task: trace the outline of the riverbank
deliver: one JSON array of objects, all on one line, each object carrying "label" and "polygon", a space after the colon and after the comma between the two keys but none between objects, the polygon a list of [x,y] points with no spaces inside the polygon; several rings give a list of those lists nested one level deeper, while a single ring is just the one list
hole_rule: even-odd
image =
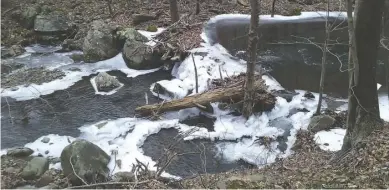
[{"label": "riverbank", "polygon": [[[163,115],[165,120],[152,121],[133,118],[115,119],[119,117],[128,117],[135,106],[123,103],[132,101],[138,104],[143,104],[143,94],[150,91],[149,84],[140,87],[122,82],[130,93],[119,96],[112,102],[103,103],[101,96],[95,96],[96,90],[91,88],[88,77],[87,83],[88,89],[74,89],[66,94],[69,98],[76,91],[84,95],[88,93],[100,99],[88,105],[84,98],[72,102],[62,96],[53,97],[53,101],[61,100],[56,108],[73,103],[69,112],[78,115],[85,114],[86,111],[80,111],[80,104],[86,104],[86,110],[96,110],[87,114],[97,117],[98,122],[85,123],[85,118],[75,121],[74,117],[65,118],[66,125],[62,130],[69,130],[69,121],[72,120],[81,132],[81,137],[61,135],[45,135],[25,146],[34,150],[33,156],[22,159],[6,156],[2,156],[2,175],[3,188],[16,188],[25,185],[37,185],[49,188],[63,188],[71,186],[63,172],[55,169],[62,150],[66,146],[74,142],[75,138],[85,138],[104,150],[102,154],[111,154],[110,171],[120,173],[126,178],[116,178],[106,184],[96,184],[88,187],[123,188],[232,188],[240,187],[263,188],[328,188],[387,187],[387,168],[386,164],[388,148],[388,129],[379,132],[365,144],[369,149],[362,149],[350,154],[344,161],[331,165],[327,162],[334,153],[321,150],[315,134],[303,130],[298,131],[296,143],[293,139],[296,135],[287,134],[288,144],[292,142],[294,153],[285,159],[275,158],[276,162],[261,169],[247,169],[224,173],[210,174],[206,171],[201,175],[195,174],[189,179],[174,181],[163,178],[155,178],[155,171],[142,175],[138,182],[128,182],[128,177],[133,181],[134,174],[128,171],[138,158],[153,169],[160,160],[144,153],[147,149],[143,145],[148,137],[165,129],[174,129],[181,133],[188,132],[188,128],[197,129],[196,134],[186,139],[190,143],[195,143],[190,139],[203,138],[209,141],[221,142],[217,147],[221,144],[225,144],[229,151],[219,151],[234,162],[240,159],[255,164],[262,163],[262,159],[267,160],[262,164],[268,164],[266,155],[260,155],[261,150],[267,152],[271,157],[269,162],[273,162],[274,155],[283,155],[279,152],[277,143],[271,137],[283,137],[286,132],[302,128],[302,124],[310,119],[317,103],[317,95],[300,91],[290,94],[291,98],[277,97],[276,108],[270,112],[254,116],[248,121],[225,110],[220,110],[218,104],[212,105],[215,114],[211,114],[213,125],[211,129],[206,129],[196,122],[196,127],[189,124],[185,125],[180,122],[181,117],[201,114],[197,109]],[[245,71],[244,65],[223,54],[222,50],[215,47],[206,47],[194,54],[199,71],[201,90],[205,90],[206,81],[220,72],[220,60],[225,61],[224,69],[234,68],[224,73],[231,76],[237,71]],[[201,3],[206,12],[204,17],[188,16],[186,22],[195,24],[184,29],[176,35],[177,39],[187,40],[179,46],[185,50],[197,47],[200,40],[201,24],[212,15],[231,12],[248,13],[249,8],[240,2],[229,7],[217,6],[214,1]],[[109,16],[106,6],[100,6],[101,2],[90,1],[88,5],[74,1],[50,4],[46,1],[49,10],[54,7],[60,11],[63,5],[64,12],[73,13],[68,7],[67,3],[83,7],[75,14],[82,24],[76,25],[79,40],[83,39],[82,34],[83,27],[87,28],[91,20],[85,22],[82,17],[91,15],[103,20]],[[166,1],[153,4],[140,3],[142,8],[134,4],[130,6],[142,11],[162,14],[156,19],[135,25],[135,28],[144,29],[151,25],[166,27],[170,26]],[[193,92],[193,81],[183,80],[193,78],[191,62],[187,62],[174,71],[175,80],[186,94]],[[23,180],[20,173],[30,174],[23,169],[32,159],[36,159],[34,166],[39,165],[47,171],[37,180]],[[124,12],[114,16],[114,19],[122,18],[124,19],[113,22],[122,26],[134,26],[132,20],[134,12]],[[127,5],[115,0],[113,10],[120,10]],[[185,1],[179,1],[181,7],[188,11],[194,6],[188,6]],[[116,73],[116,77],[122,80],[127,77],[122,73]],[[120,59],[114,59],[106,63],[118,65]],[[258,144],[251,144],[257,135],[261,136]],[[100,108],[89,106],[96,102],[103,104]],[[211,5],[221,10],[225,9],[225,12],[217,13]],[[157,79],[153,75],[147,79],[158,81],[165,77]],[[95,68],[85,76],[102,70]],[[266,82],[273,82],[273,87],[277,82],[267,78]],[[168,90],[174,89],[175,85],[170,85]],[[271,149],[263,149],[263,145],[267,145]],[[47,170],[48,164],[53,164],[51,169]],[[107,161],[102,164],[106,170]],[[160,4],[163,8],[153,8]],[[72,159],[70,158],[61,161],[62,163]],[[108,111],[114,115],[107,116]],[[299,2],[294,5],[303,6]],[[122,185],[114,184],[122,181]],[[88,9],[89,5],[95,9]],[[164,13],[157,13],[161,9]],[[200,160],[204,158],[200,153]],[[133,93],[135,88],[138,93]],[[284,127],[283,131],[277,130]],[[184,151],[178,153],[184,155]]]},{"label": "riverbank", "polygon": [[[123,0],[111,1],[112,16],[108,7],[107,1],[92,1],[94,0],[80,1],[75,0],[69,1],[41,0],[4,0],[2,3],[1,46],[8,46],[20,44],[24,46],[38,42],[40,40],[30,26],[26,26],[26,18],[29,23],[35,13],[32,8],[36,7],[41,10],[44,14],[54,13],[64,15],[77,30],[70,36],[75,40],[83,40],[91,26],[92,21],[101,19],[108,20],[112,25],[116,25],[122,27],[134,27],[138,29],[144,30],[151,26],[163,27],[169,27],[172,23],[170,22],[169,5],[169,1],[127,1]],[[198,47],[201,41],[200,35],[202,31],[202,25],[212,17],[219,14],[235,13],[248,14],[250,10],[248,4],[248,0],[228,1],[220,1],[216,0],[204,1],[200,1],[200,14],[195,14],[196,1],[179,0],[178,4],[180,15],[184,17],[185,22],[182,28],[172,34],[183,50],[189,50],[195,47]],[[275,7],[275,14],[282,15],[297,15],[302,11],[311,11],[326,10],[326,3],[320,1],[310,0],[300,0],[296,1],[278,0]],[[266,0],[261,2],[261,14],[270,14],[272,1]],[[338,1],[336,1],[330,4],[330,11],[340,11]],[[152,16],[140,23],[136,20],[139,14]]]},{"label": "riverbank", "polygon": [[314,143],[314,134],[306,131],[299,131],[296,142],[293,148],[295,152],[290,156],[260,169],[246,170],[242,171],[230,172],[215,175],[209,174],[186,180],[180,184],[182,188],[248,188],[252,189],[263,188],[270,189],[274,188],[278,189],[283,188],[287,189],[334,188],[338,189],[373,188],[385,189],[389,187],[389,165],[388,161],[389,157],[389,126],[387,123],[383,130],[372,133],[360,147],[351,151],[341,159],[336,161],[330,161],[336,152],[325,151],[321,150],[318,145]]}]

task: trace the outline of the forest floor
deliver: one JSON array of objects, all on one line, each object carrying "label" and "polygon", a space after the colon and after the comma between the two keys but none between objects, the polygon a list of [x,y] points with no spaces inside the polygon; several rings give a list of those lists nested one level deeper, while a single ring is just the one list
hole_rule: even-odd
[{"label": "forest floor", "polygon": [[[335,153],[321,150],[315,143],[313,134],[305,131],[300,131],[294,148],[294,152],[290,157],[279,160],[275,163],[260,169],[256,169],[215,174],[206,174],[169,185],[158,183],[149,183],[146,188],[167,188],[171,187],[180,188],[263,188],[389,188],[389,124],[383,130],[374,132],[359,148],[351,151],[342,159],[336,162],[329,162]],[[171,25],[168,0],[157,1],[123,0],[114,0],[111,5],[114,15],[110,15],[106,0],[69,0],[65,1],[51,0],[2,0],[1,14],[1,46],[9,46],[18,44],[25,45],[35,43],[32,30],[25,29],[18,22],[18,16],[24,8],[31,6],[45,7],[54,11],[66,13],[71,21],[78,25],[80,36],[85,36],[92,21],[98,19],[108,19],[113,23],[123,27],[134,27],[138,29],[144,29],[151,25],[159,27],[167,27]],[[212,0],[200,0],[200,13],[195,15],[196,0],[178,0],[180,15],[188,15],[187,27],[175,37],[182,42],[182,47],[187,50],[199,46],[201,40],[200,35],[202,31],[203,23],[213,16],[228,13],[239,13],[248,14],[251,8],[243,3],[232,3],[232,1]],[[293,15],[301,11],[313,11],[326,10],[326,3],[322,0],[309,1],[305,0],[276,0],[275,14],[284,15]],[[158,15],[156,19],[134,25],[132,15],[137,13]],[[272,0],[261,0],[261,14],[270,14]],[[331,1],[330,11],[339,11],[339,1]],[[243,0],[239,2],[249,2]]]},{"label": "forest floor", "polygon": [[[172,24],[170,19],[169,4],[168,0],[159,1],[133,0],[115,0],[111,1],[112,15],[110,14],[107,1],[101,0],[70,0],[66,1],[48,0],[3,0],[1,8],[1,46],[9,46],[19,44],[26,45],[36,43],[33,31],[25,29],[19,24],[20,16],[25,9],[29,7],[36,6],[67,15],[71,22],[77,26],[78,30],[78,37],[85,37],[91,22],[98,19],[108,19],[110,22],[122,27],[134,27],[137,29],[145,29],[151,25],[159,27],[167,27]],[[185,26],[175,37],[180,43],[181,49],[188,50],[199,46],[201,41],[200,35],[202,31],[203,24],[212,17],[219,14],[229,14],[234,13],[249,14],[250,10],[248,0],[238,0],[238,3],[231,0],[227,1],[217,0],[200,0],[200,14],[195,14],[196,1],[192,0],[178,0],[179,13],[182,18],[186,14]],[[325,11],[327,6],[324,0],[277,0],[275,6],[275,14],[282,15],[294,15],[298,14],[302,11]],[[133,19],[133,14],[147,14],[156,16],[154,20],[134,24]],[[262,0],[260,10],[260,14],[271,14],[272,0]],[[332,1],[330,5],[330,11],[338,11],[342,9],[338,1]]]},{"label": "forest floor", "polygon": [[180,183],[180,187],[185,188],[248,188],[252,189],[263,188],[269,189],[274,188],[286,188],[290,189],[313,188],[349,189],[362,188],[376,188],[385,189],[389,188],[389,126],[387,123],[383,130],[373,132],[358,148],[352,150],[337,161],[330,161],[336,153],[321,150],[315,143],[313,134],[306,131],[300,131],[297,136],[297,140],[293,148],[295,152],[290,156],[284,159],[281,159],[272,164],[260,169],[256,169],[230,172],[219,174],[208,174],[184,181]]}]

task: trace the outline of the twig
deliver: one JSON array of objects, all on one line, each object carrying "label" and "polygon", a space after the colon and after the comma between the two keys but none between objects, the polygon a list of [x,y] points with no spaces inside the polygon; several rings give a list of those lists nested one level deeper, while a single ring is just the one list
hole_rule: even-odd
[{"label": "twig", "polygon": [[85,182],[85,180],[80,177],[75,171],[72,161],[73,154],[69,159],[69,161],[71,165],[73,172],[77,178],[79,178],[85,185],[89,185],[89,184]]},{"label": "twig", "polygon": [[198,107],[204,109],[206,109],[206,107],[202,105],[195,102],[191,102],[194,104]]},{"label": "twig", "polygon": [[195,81],[196,89],[196,93],[198,93],[198,79],[197,68],[195,62],[195,60],[193,54],[191,54],[192,59],[194,67],[195,75]]},{"label": "twig", "polygon": [[12,126],[14,125],[13,118],[11,114],[11,110],[10,105],[8,101],[8,97],[5,97],[5,99],[7,104],[10,120],[11,118],[11,122]]}]

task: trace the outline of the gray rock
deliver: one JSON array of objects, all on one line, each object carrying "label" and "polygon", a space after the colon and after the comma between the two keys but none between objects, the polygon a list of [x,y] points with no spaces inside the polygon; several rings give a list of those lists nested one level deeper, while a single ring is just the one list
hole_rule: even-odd
[{"label": "gray rock", "polygon": [[124,45],[123,52],[122,51],[123,58],[129,68],[136,69],[151,69],[156,68],[162,66],[162,62],[159,57],[155,52],[154,53],[150,47],[142,42],[135,40],[131,39],[127,39]]},{"label": "gray rock", "polygon": [[286,99],[287,102],[291,102],[294,96],[297,95],[298,95],[298,93],[289,91],[287,90],[279,90],[272,93],[276,96],[277,96],[281,97],[285,99]]},{"label": "gray rock", "polygon": [[72,67],[67,70],[71,71],[81,71],[81,69],[76,67]]},{"label": "gray rock", "polygon": [[304,95],[305,98],[310,99],[315,99],[315,97],[311,92],[307,91]]},{"label": "gray rock", "polygon": [[57,69],[51,70],[49,70],[43,67],[29,68],[24,67],[24,68],[19,69],[7,75],[2,75],[1,85],[4,87],[11,87],[20,85],[33,83],[36,84],[41,84],[47,82],[64,77],[65,73],[62,71]]},{"label": "gray rock", "polygon": [[29,6],[24,9],[21,14],[21,23],[24,27],[28,29],[32,29],[34,26],[34,21],[36,17],[40,12],[41,10],[39,6]]},{"label": "gray rock", "polygon": [[326,130],[328,130],[332,128],[336,120],[332,117],[327,115],[319,115],[311,118],[310,125],[309,123],[308,130],[309,130],[315,133],[319,131]]},{"label": "gray rock", "polygon": [[6,60],[2,59],[1,62],[1,74],[2,78],[7,74],[11,73],[12,72],[25,66],[24,64],[16,62],[15,60],[11,59]]},{"label": "gray rock", "polygon": [[108,92],[120,86],[120,82],[113,76],[110,75],[105,72],[100,72],[95,79],[96,85],[98,90],[104,92]]},{"label": "gray rock", "polygon": [[100,20],[92,22],[92,26],[84,40],[83,45],[84,58],[86,62],[95,62],[111,58],[119,53],[118,46],[118,41],[117,41],[114,29],[106,23]]},{"label": "gray rock", "polygon": [[17,147],[19,148],[14,148],[7,151],[7,155],[9,156],[20,157],[26,157],[31,155],[34,151],[32,149],[25,147]]},{"label": "gray rock", "polygon": [[13,45],[9,48],[5,48],[1,50],[1,57],[2,59],[18,56],[24,53],[25,51],[25,50],[22,46],[18,45]]},{"label": "gray rock", "polygon": [[135,181],[135,175],[131,172],[118,172],[113,176],[113,180],[116,182],[130,182]]},{"label": "gray rock", "polygon": [[88,183],[94,183],[98,182],[107,181],[109,173],[109,170],[107,166],[111,158],[101,149],[96,145],[85,140],[76,140],[69,145],[65,147],[61,154],[61,164],[63,171],[64,175],[68,177],[69,181],[74,185],[79,185],[83,184],[81,180],[73,173],[75,173],[81,178]]},{"label": "gray rock", "polygon": [[54,158],[50,158],[49,162],[50,160],[50,163],[55,164],[60,162],[61,161],[60,158],[56,157],[52,157]]},{"label": "gray rock", "polygon": [[83,46],[84,39],[77,39],[79,40],[71,39],[65,39],[62,44],[61,47],[62,45],[62,50],[65,51],[82,50]]},{"label": "gray rock", "polygon": [[40,15],[36,16],[34,24],[34,31],[39,33],[52,34],[60,34],[67,33],[72,30],[68,20],[64,17],[65,16],[52,14],[53,15]]},{"label": "gray rock", "polygon": [[29,180],[37,179],[38,178],[47,171],[49,167],[49,160],[43,157],[34,157],[33,159],[29,161],[21,173],[21,177],[24,179]]},{"label": "gray rock", "polygon": [[5,168],[4,171],[6,173],[10,174],[14,173],[18,173],[18,169],[17,169],[14,167],[7,167],[9,168]]},{"label": "gray rock", "polygon": [[73,59],[74,62],[80,62],[84,60],[84,55],[82,54],[73,54],[69,56],[71,57],[69,58]]},{"label": "gray rock", "polygon": [[141,42],[147,42],[148,40],[148,38],[143,35],[133,28],[125,28],[120,30],[119,30],[116,32],[117,38],[121,47],[124,45],[127,39],[131,40],[135,40]]},{"label": "gray rock", "polygon": [[45,137],[40,141],[44,143],[49,143],[50,142],[50,138],[49,137]]}]

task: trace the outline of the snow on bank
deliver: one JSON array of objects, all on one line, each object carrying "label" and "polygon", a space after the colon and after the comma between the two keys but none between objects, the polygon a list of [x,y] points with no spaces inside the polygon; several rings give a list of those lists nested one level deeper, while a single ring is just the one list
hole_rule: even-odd
[{"label": "snow on bank", "polygon": [[[122,57],[121,53],[112,58],[94,63],[82,64],[75,64],[68,56],[72,54],[79,54],[82,52],[52,53],[62,48],[58,47],[33,45],[25,48],[26,49],[26,53],[18,57],[20,62],[27,65],[29,67],[34,67],[43,66],[50,70],[57,69],[64,71],[65,77],[41,84],[20,85],[18,86],[4,89],[0,88],[2,98],[3,97],[10,97],[14,98],[18,101],[20,101],[38,98],[43,95],[47,95],[59,90],[63,90],[68,88],[86,76],[100,72],[105,72],[113,70],[119,70],[127,75],[127,77],[134,77],[157,71],[159,68],[147,70],[135,70],[127,67]],[[158,28],[157,32],[139,31],[140,33],[144,35],[151,41],[146,43],[154,43],[151,38],[165,30],[162,28]],[[42,54],[41,56],[34,57],[30,55],[35,53]],[[72,68],[72,70],[68,69]]]},{"label": "snow on bank", "polygon": [[[303,12],[299,15],[290,16],[276,15],[275,14],[273,18],[271,15],[260,15],[260,20],[281,20],[285,21],[292,20],[298,20],[309,19],[320,18],[324,18],[328,15],[326,11],[318,11],[316,12]],[[222,14],[212,17],[209,21],[209,23],[218,22],[216,21],[231,19],[231,20],[236,19],[250,19],[251,16],[247,14]],[[329,12],[329,17],[342,18],[347,18],[347,13],[345,12],[339,12],[333,11],[335,12]]]},{"label": "snow on bank", "polygon": [[346,130],[344,129],[332,129],[328,131],[321,131],[315,134],[315,142],[319,145],[321,149],[331,151],[336,151],[340,150],[343,144],[343,139],[346,134]]},{"label": "snow on bank", "polygon": [[[102,121],[92,124],[81,126],[79,129],[81,133],[78,139],[85,139],[97,145],[101,148],[109,155],[111,155],[111,161],[109,167],[113,173],[121,171],[130,171],[135,160],[137,159],[148,165],[150,170],[156,170],[155,161],[143,153],[142,146],[149,135],[157,133],[162,129],[175,128],[182,134],[186,133],[191,130],[195,131],[184,140],[203,139],[218,140],[216,145],[219,151],[219,157],[221,157],[226,161],[236,161],[241,159],[254,164],[261,165],[274,162],[276,157],[284,155],[277,148],[278,142],[272,143],[270,150],[261,145],[254,143],[255,137],[262,136],[276,137],[281,135],[285,132],[276,126],[270,126],[269,121],[289,115],[291,108],[303,108],[312,109],[312,112],[304,113],[300,112],[293,115],[289,118],[293,126],[290,133],[293,133],[302,126],[307,126],[310,118],[314,110],[316,100],[308,100],[303,97],[304,91],[298,91],[299,94],[289,104],[282,98],[278,98],[276,108],[271,112],[252,116],[248,121],[243,118],[231,116],[228,111],[222,111],[217,108],[217,103],[212,104],[216,112],[212,116],[216,117],[215,128],[215,132],[208,132],[206,129],[179,123],[179,117],[183,118],[193,115],[198,115],[199,111],[195,108],[185,110],[181,110],[182,114],[179,116],[177,114],[167,113],[171,117],[164,120],[156,121],[152,121],[134,118],[122,118],[114,120],[108,120]],[[42,137],[31,143],[24,145],[34,150],[34,155],[40,154],[46,157],[59,157],[63,148],[78,138],[50,134]],[[235,140],[245,136],[252,136],[236,142],[224,142],[219,140]],[[288,144],[293,144],[295,137],[289,137]],[[121,160],[121,167],[116,164],[115,160]],[[49,142],[41,142],[46,137],[50,138]],[[56,168],[60,168],[60,164],[50,166]],[[165,177],[175,177],[165,173]],[[111,153],[117,152],[116,156]]]},{"label": "snow on bank", "polygon": [[[92,63],[78,65],[65,65],[68,67],[60,67],[59,69],[63,70],[65,74],[63,78],[55,80],[38,85],[37,84],[23,85],[16,86],[17,90],[9,88],[4,89],[0,88],[1,92],[2,90],[1,96],[6,97],[10,97],[14,98],[19,101],[39,98],[40,96],[50,94],[56,91],[66,89],[73,85],[84,77],[93,74],[101,72],[105,72],[113,70],[119,70],[127,75],[127,77],[134,77],[145,74],[157,71],[160,68],[148,70],[139,70],[129,69],[126,65],[123,59],[121,54],[118,55],[110,59],[97,62],[92,64]],[[80,71],[71,71],[67,69],[70,66],[73,68],[76,68]]]},{"label": "snow on bank", "polygon": [[[389,122],[389,104],[388,95],[384,93],[379,93],[381,94],[378,94],[379,107],[380,111],[380,117],[385,121]],[[348,103],[346,103],[335,109],[339,112],[340,111],[346,111],[348,108]],[[348,101],[346,100],[345,100],[346,102]]]},{"label": "snow on bank", "polygon": [[[148,136],[157,133],[162,129],[171,128],[175,128],[179,129],[181,126],[188,127],[181,124],[179,124],[177,119],[158,121],[151,121],[134,118],[119,118],[121,119],[103,121],[90,125],[86,125],[79,128],[81,135],[76,139],[85,139],[97,145],[105,151],[109,155],[111,155],[111,160],[108,166],[113,174],[122,171],[130,171],[132,168],[132,164],[136,163],[135,159],[137,159],[148,165],[150,170],[156,171],[155,162],[150,157],[145,156],[141,147]],[[60,157],[62,150],[77,138],[52,134],[51,134],[42,137],[31,143],[24,145],[34,150],[33,155],[39,155],[40,154],[46,157]],[[45,138],[49,138],[50,142],[41,142]],[[163,176],[168,177],[177,177],[164,173]],[[121,163],[119,167],[116,162],[117,160],[121,160]],[[59,168],[60,164],[50,166],[53,167]],[[111,153],[117,151],[116,156]]]}]

